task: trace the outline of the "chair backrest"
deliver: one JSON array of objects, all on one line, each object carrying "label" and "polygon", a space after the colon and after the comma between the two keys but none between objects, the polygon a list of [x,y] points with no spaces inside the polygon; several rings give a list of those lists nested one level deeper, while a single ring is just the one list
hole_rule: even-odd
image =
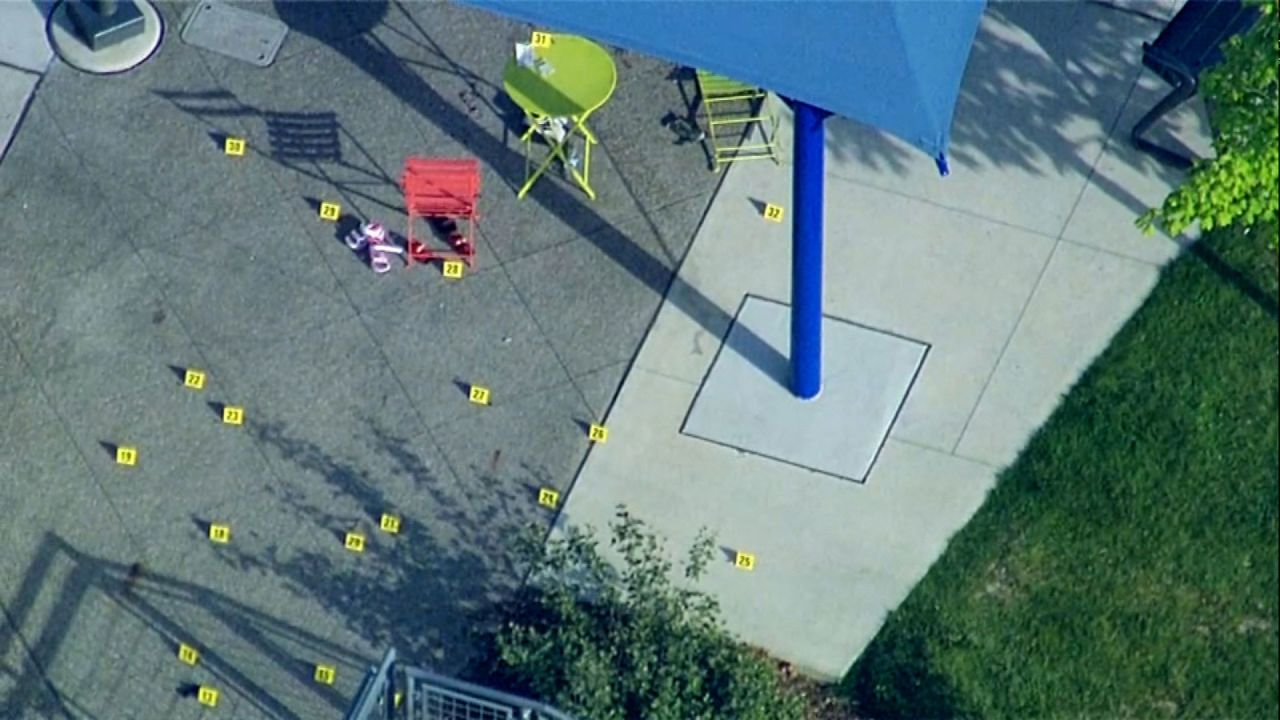
[{"label": "chair backrest", "polygon": [[1153,47],[1181,62],[1192,75],[1198,75],[1204,69],[1222,61],[1222,45],[1227,39],[1248,29],[1258,17],[1259,12],[1256,7],[1246,6],[1239,0],[1188,0],[1152,44]]},{"label": "chair backrest", "polygon": [[456,215],[467,216],[474,215],[480,190],[480,177],[478,161],[473,158],[461,159],[444,159],[411,157],[406,159],[401,182],[408,212],[412,215]]}]

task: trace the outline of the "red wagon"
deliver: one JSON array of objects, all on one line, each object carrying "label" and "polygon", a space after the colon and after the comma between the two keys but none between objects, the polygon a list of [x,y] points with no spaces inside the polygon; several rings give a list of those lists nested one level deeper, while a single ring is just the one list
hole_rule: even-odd
[{"label": "red wagon", "polygon": [[[478,220],[478,200],[480,192],[480,174],[477,159],[442,159],[411,157],[406,159],[401,182],[408,217],[407,228],[407,247],[410,260],[426,263],[435,260],[463,260],[469,268],[475,266],[475,227]],[[434,250],[425,242],[430,237],[415,238],[414,227],[415,217],[452,226],[447,230],[449,250]]]}]

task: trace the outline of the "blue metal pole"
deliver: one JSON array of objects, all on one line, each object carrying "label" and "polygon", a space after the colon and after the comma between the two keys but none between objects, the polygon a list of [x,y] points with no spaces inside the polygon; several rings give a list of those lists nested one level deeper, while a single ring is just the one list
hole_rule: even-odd
[{"label": "blue metal pole", "polygon": [[793,101],[794,121],[792,292],[792,309],[790,342],[791,392],[801,399],[814,399],[821,391],[821,364],[823,301],[824,135],[824,122],[830,113],[798,101]]}]

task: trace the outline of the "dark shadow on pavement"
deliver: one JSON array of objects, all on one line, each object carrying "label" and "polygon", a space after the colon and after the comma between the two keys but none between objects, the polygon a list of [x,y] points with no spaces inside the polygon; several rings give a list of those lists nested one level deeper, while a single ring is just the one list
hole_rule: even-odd
[{"label": "dark shadow on pavement", "polygon": [[[1114,142],[1128,142],[1129,127],[1119,127],[1124,117],[1135,123],[1140,114],[1125,110],[1136,95],[1135,84],[1143,71],[1140,61],[1140,42],[1156,38],[1162,24],[1096,3],[1064,2],[1001,2],[988,5],[972,50],[954,115],[949,156],[954,172],[987,167],[1021,169],[1031,174],[1070,173],[1089,178],[1096,187],[1134,213],[1135,218],[1147,210],[1149,205],[1102,173],[1091,174],[1103,141],[1111,134]],[[880,133],[853,122],[831,123],[827,145],[834,158],[905,176],[911,167],[929,161],[921,153],[885,139]],[[1175,185],[1182,174],[1144,155],[1136,155],[1142,172]],[[1174,143],[1163,127],[1158,141]],[[1111,160],[1123,161],[1123,155],[1112,150]]]}]

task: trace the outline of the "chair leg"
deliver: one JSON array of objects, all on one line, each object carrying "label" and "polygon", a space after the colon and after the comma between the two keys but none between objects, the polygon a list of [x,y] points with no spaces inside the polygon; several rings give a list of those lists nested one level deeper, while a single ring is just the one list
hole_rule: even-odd
[{"label": "chair leg", "polygon": [[1162,147],[1142,137],[1145,132],[1159,119],[1197,93],[1198,84],[1193,77],[1178,84],[1134,125],[1130,137],[1135,147],[1151,155],[1161,162],[1179,169],[1189,169],[1193,163],[1191,159],[1181,154]]},{"label": "chair leg", "polygon": [[712,172],[719,172],[721,165],[720,151],[716,139],[716,130],[714,117],[711,105],[703,94],[702,99],[703,110],[706,116],[705,131],[703,131],[703,140],[709,148],[709,153],[712,160]]}]

